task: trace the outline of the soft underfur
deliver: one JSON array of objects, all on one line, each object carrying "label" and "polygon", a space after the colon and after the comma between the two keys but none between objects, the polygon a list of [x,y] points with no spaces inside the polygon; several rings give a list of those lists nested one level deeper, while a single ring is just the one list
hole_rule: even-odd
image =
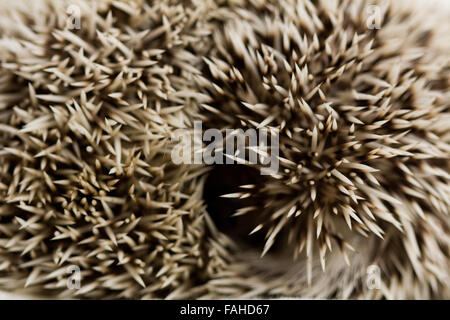
[{"label": "soft underfur", "polygon": [[[265,297],[402,299],[407,298],[449,298],[450,242],[450,72],[448,20],[402,1],[380,2],[381,29],[367,28],[368,2],[328,0],[180,1],[32,1],[0,2],[0,289],[43,296],[94,298],[184,298]],[[252,246],[221,231],[213,212],[207,212],[202,189],[211,169],[205,165],[175,165],[169,158],[175,144],[170,135],[180,127],[191,131],[194,119],[204,121],[205,126],[222,129],[270,127],[280,133],[280,172],[246,185],[232,194],[249,229],[264,236],[262,243]],[[76,265],[81,269],[81,288],[67,288],[67,267]],[[367,286],[368,272],[374,266],[380,269],[381,284],[377,289]],[[81,12],[80,29],[67,28],[73,12],[66,9],[74,3]]]}]

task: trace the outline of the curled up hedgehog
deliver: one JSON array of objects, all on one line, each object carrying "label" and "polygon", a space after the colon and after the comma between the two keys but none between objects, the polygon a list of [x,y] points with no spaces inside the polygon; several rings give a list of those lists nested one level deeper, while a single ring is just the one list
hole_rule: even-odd
[{"label": "curled up hedgehog", "polygon": [[[177,299],[222,298],[431,299],[450,299],[450,45],[448,17],[402,1],[289,0],[85,1],[0,1],[0,289],[30,296],[97,299],[140,298]],[[271,129],[278,137],[278,172],[261,176],[262,165],[246,163],[237,165],[175,164],[170,155],[176,145],[172,134],[180,129],[192,132],[195,121],[202,121],[205,129]],[[77,286],[68,286],[69,269],[80,273]]]}]

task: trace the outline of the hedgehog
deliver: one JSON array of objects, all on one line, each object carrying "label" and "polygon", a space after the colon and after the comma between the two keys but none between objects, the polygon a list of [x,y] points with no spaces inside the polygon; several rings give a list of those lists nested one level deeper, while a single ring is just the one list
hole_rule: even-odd
[{"label": "hedgehog", "polygon": [[[450,200],[449,89],[449,47],[441,45],[448,37],[441,34],[430,25],[419,23],[422,17],[403,7],[378,3],[382,28],[371,28],[368,1],[255,1],[246,4],[239,3],[225,14],[217,14],[218,26],[213,34],[214,48],[204,59],[204,74],[198,78],[199,89],[210,97],[208,104],[202,104],[199,113],[209,127],[256,129],[271,127],[279,132],[279,171],[263,181],[245,185],[224,197],[242,199],[250,197],[256,199],[249,205],[242,203],[234,215],[251,215],[252,232],[265,233],[260,250],[263,257],[275,246],[276,255],[284,255],[288,259],[282,268],[279,259],[268,265],[258,262],[250,270],[253,275],[259,267],[266,283],[254,287],[255,292],[306,297],[335,298],[361,297],[374,298],[435,298],[448,297],[450,256],[449,219]],[[376,293],[366,287],[366,271],[376,267],[384,281]],[[333,247],[340,251],[344,264],[333,257],[332,265],[326,268],[326,260]],[[242,264],[248,264],[248,253],[244,253]],[[274,277],[270,273],[290,274]],[[291,268],[292,259],[300,262]]]},{"label": "hedgehog", "polygon": [[[174,143],[170,137],[174,129],[191,127],[193,95],[187,80],[196,70],[197,57],[190,51],[200,52],[202,48],[201,8],[188,8],[171,1],[138,2],[130,3],[111,1],[94,4],[89,2],[29,1],[2,11],[2,17],[0,53],[1,57],[0,188],[0,285],[8,290],[19,289],[24,293],[59,297],[112,298],[161,298],[194,285],[220,266],[220,260],[209,259],[214,253],[213,241],[207,241],[208,228],[204,218],[205,206],[202,200],[202,181],[207,167],[176,165],[169,160]],[[79,271],[80,288],[67,288],[68,275],[72,267]],[[81,28],[72,28],[70,17],[70,4],[79,9]]]},{"label": "hedgehog", "polygon": [[[42,0],[1,4],[0,47],[0,288],[28,295],[84,299],[314,298],[415,299],[450,298],[449,284],[450,256],[450,165],[449,44],[445,18],[425,24],[427,11],[415,12],[403,2],[264,0],[60,1]],[[269,128],[279,138],[279,171],[262,177],[259,164],[244,163],[239,166],[174,163],[170,156],[176,145],[172,135],[180,129],[191,135],[195,121],[202,121],[207,129]],[[78,271],[79,282],[71,283],[73,270]],[[373,271],[380,281],[372,287]]]}]

